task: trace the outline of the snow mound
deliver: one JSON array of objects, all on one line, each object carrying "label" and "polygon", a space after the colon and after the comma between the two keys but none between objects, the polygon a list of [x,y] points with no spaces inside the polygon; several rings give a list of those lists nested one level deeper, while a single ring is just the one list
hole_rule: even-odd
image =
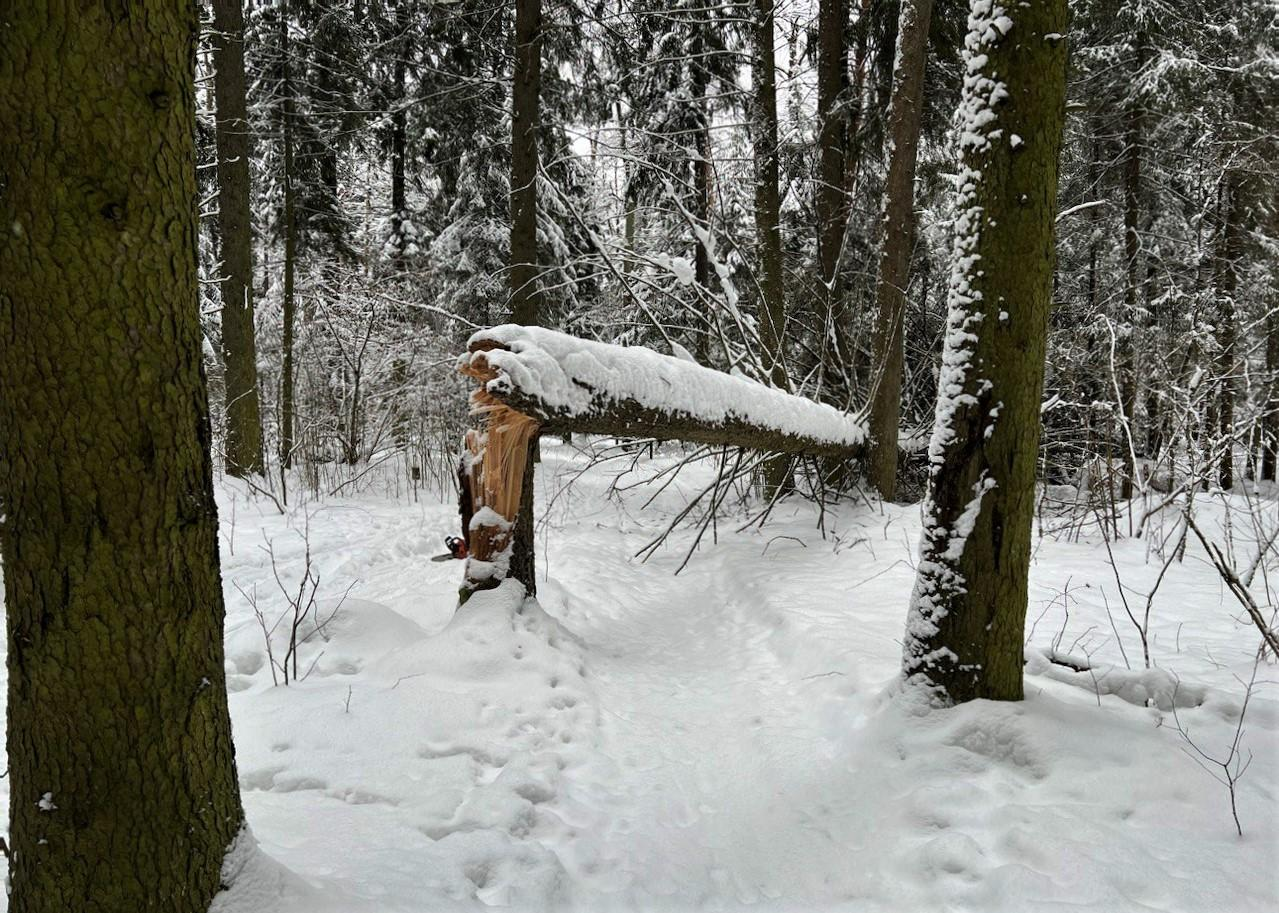
[{"label": "snow mound", "polygon": [[1169,671],[1159,668],[1132,670],[1111,664],[1097,665],[1087,658],[1057,652],[1047,647],[1027,653],[1027,672],[1044,676],[1079,687],[1099,695],[1113,695],[1131,704],[1168,711],[1174,708],[1201,707],[1205,702],[1207,690],[1197,684],[1183,682]]},{"label": "snow mound", "polygon": [[[562,904],[571,881],[560,855],[573,841],[577,823],[593,821],[593,811],[579,802],[567,775],[592,762],[595,720],[582,647],[574,635],[542,611],[514,580],[495,590],[478,592],[434,635],[394,611],[367,600],[349,600],[327,626],[315,674],[289,687],[271,687],[269,677],[233,697],[241,781],[250,820],[275,838],[262,844],[268,855],[320,885],[338,884],[351,894],[351,909],[363,910],[386,890],[410,909],[438,905],[439,899],[540,909]],[[362,871],[380,871],[378,884],[368,883]],[[281,910],[308,909],[288,899]]]}]

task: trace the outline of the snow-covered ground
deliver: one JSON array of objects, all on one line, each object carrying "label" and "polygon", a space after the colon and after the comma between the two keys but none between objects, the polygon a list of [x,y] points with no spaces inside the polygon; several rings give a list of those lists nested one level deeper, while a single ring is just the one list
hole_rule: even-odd
[{"label": "snow-covered ground", "polygon": [[[539,479],[541,601],[522,603],[516,586],[476,596],[454,615],[461,562],[429,562],[457,523],[453,505],[365,494],[311,504],[287,516],[229,481],[219,491],[228,615],[227,657],[238,761],[248,818],[265,856],[247,859],[236,895],[214,908],[261,913],[408,913],[499,906],[587,911],[720,909],[890,911],[937,910],[1255,911],[1277,909],[1279,712],[1274,666],[1263,667],[1246,717],[1243,746],[1254,758],[1239,786],[1240,839],[1231,818],[1228,793],[1188,756],[1169,709],[1205,752],[1223,752],[1230,744],[1259,637],[1195,546],[1168,571],[1150,613],[1153,671],[1128,673],[1104,606],[1107,599],[1133,668],[1144,666],[1099,536],[1040,538],[1033,566],[1026,701],[925,712],[892,698],[919,528],[918,508],[847,505],[827,517],[824,539],[810,504],[784,504],[761,532],[724,525],[681,575],[673,575],[694,533],[681,530],[645,565],[632,557],[708,479],[696,467],[643,510],[650,488],[608,496],[609,470],[597,467],[564,488],[585,462],[575,450],[546,441]],[[264,545],[269,541],[285,583],[297,582],[308,540],[324,616],[350,587],[332,620],[300,650],[301,681],[275,687],[251,596],[271,622],[285,609]],[[1160,571],[1146,538],[1116,543],[1115,554],[1135,612]],[[1043,658],[1046,649],[1092,661],[1093,672],[1076,672]]]}]

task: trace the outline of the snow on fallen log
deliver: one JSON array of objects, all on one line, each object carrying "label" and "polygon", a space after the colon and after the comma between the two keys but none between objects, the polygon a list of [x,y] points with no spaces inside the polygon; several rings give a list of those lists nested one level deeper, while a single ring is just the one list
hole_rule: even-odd
[{"label": "snow on fallen log", "polygon": [[540,421],[542,431],[583,433],[687,441],[783,453],[804,453],[816,456],[850,458],[859,455],[868,431],[862,414],[847,414],[833,407],[638,346],[626,347],[596,342],[537,327],[502,325],[473,334],[458,369],[482,380],[484,391],[501,404]]}]

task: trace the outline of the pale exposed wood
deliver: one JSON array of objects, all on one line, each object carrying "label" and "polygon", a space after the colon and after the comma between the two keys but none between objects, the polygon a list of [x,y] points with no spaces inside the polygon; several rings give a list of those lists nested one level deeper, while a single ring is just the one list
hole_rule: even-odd
[{"label": "pale exposed wood", "polygon": [[[472,362],[461,370],[480,381],[480,388],[472,393],[472,413],[478,417],[479,427],[466,432],[465,446],[469,456],[469,465],[466,475],[470,488],[473,510],[479,519],[469,532],[468,558],[463,593],[494,586],[504,578],[521,500],[529,443],[539,433],[539,421],[499,401],[484,389],[484,384],[496,375],[486,364]],[[504,522],[484,522],[480,512],[486,506],[501,517]]]}]

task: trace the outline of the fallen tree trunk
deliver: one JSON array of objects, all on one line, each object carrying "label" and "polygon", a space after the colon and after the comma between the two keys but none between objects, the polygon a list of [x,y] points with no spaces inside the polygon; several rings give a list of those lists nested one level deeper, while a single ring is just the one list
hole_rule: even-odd
[{"label": "fallen tree trunk", "polygon": [[466,531],[468,558],[460,598],[463,603],[473,591],[497,586],[509,573],[513,532],[521,500],[528,441],[543,432],[570,432],[683,441],[849,460],[859,457],[867,434],[863,418],[786,392],[640,347],[625,347],[589,341],[538,327],[506,325],[474,333],[457,369],[480,383],[472,395],[472,413],[478,418],[477,427],[467,432],[461,473],[473,513]]},{"label": "fallen tree trunk", "polygon": [[494,401],[538,421],[541,432],[598,434],[626,438],[649,438],[741,447],[760,451],[852,459],[860,457],[866,437],[865,418],[781,390],[640,347],[624,347],[585,340],[542,328],[504,325],[473,334],[458,369],[482,380],[483,392]]}]

